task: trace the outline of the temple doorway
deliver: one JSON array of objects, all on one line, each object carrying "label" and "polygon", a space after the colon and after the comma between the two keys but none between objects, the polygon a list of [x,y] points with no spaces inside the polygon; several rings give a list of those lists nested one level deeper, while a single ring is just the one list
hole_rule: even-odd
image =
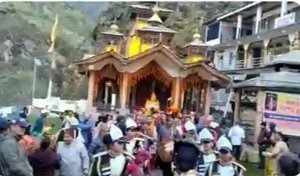
[{"label": "temple doorway", "polygon": [[131,108],[141,108],[145,107],[146,101],[151,99],[151,95],[152,97],[154,92],[161,110],[165,110],[169,105],[168,98],[172,97],[171,96],[171,85],[167,85],[163,82],[159,80],[157,80],[153,75],[149,75],[138,81],[135,85],[131,87],[130,102]]},{"label": "temple doorway", "polygon": [[116,81],[108,78],[104,78],[106,79],[101,80],[99,84],[98,95],[96,99],[96,103],[97,109],[102,110],[108,110],[116,108],[118,106],[118,102],[119,96],[118,98],[119,91],[118,86],[116,83]]}]

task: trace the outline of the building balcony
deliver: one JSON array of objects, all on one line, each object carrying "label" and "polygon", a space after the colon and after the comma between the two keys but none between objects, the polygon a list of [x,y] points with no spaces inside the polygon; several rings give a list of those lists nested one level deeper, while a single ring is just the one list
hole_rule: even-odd
[{"label": "building balcony", "polygon": [[238,59],[236,60],[235,69],[241,69],[245,68],[245,63],[244,59]]},{"label": "building balcony", "polygon": [[284,46],[280,47],[272,48],[268,49],[269,55],[274,56],[287,53],[290,51],[289,46]]},{"label": "building balcony", "polygon": [[255,68],[262,67],[264,63],[263,62],[264,58],[263,60],[263,57],[257,57],[253,58],[250,58],[250,66],[248,67],[253,68]]}]

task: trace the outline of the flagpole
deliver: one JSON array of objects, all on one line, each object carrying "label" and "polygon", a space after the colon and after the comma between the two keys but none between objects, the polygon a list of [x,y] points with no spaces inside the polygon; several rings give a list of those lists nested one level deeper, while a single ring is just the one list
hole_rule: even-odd
[{"label": "flagpole", "polygon": [[51,98],[52,92],[53,80],[52,82],[53,76],[53,71],[55,68],[55,61],[52,53],[51,64],[51,66],[49,72],[49,81],[47,95],[47,99]]},{"label": "flagpole", "polygon": [[55,21],[52,27],[50,38],[51,40],[51,45],[49,49],[48,48],[48,53],[51,53],[51,66],[49,72],[49,81],[47,95],[47,99],[50,99],[52,94],[53,80],[52,81],[53,77],[53,70],[54,70],[56,66],[55,65],[55,59],[54,54],[55,42],[58,23],[58,16],[56,13],[55,20]]},{"label": "flagpole", "polygon": [[34,98],[35,94],[35,90],[36,78],[36,68],[37,70],[36,65],[36,58],[34,58],[34,62],[33,75],[33,79],[32,94],[32,105],[33,103]]}]

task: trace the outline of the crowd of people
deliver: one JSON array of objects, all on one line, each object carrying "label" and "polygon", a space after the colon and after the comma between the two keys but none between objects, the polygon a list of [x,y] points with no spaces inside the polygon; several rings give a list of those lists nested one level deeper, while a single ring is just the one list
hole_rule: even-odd
[{"label": "crowd of people", "polygon": [[[211,115],[199,117],[195,112],[185,113],[158,111],[153,111],[149,114],[141,110],[135,110],[132,114],[122,115],[116,112],[100,115],[96,120],[89,116],[81,116],[71,110],[60,114],[61,126],[53,135],[53,129],[46,124],[46,120],[49,115],[48,111],[43,110],[40,116],[32,126],[28,123],[26,112],[14,119],[0,118],[0,176],[127,176],[157,175],[160,170],[164,176],[180,175],[185,176],[244,176],[247,170],[239,161],[245,136],[245,131],[239,123],[235,123],[228,131],[222,129],[222,124],[217,123]],[[258,140],[260,159],[260,168],[264,168],[266,176],[280,175],[285,176],[296,176],[299,172],[299,161],[298,157],[290,153],[283,134],[276,130],[276,125],[262,122]]]}]

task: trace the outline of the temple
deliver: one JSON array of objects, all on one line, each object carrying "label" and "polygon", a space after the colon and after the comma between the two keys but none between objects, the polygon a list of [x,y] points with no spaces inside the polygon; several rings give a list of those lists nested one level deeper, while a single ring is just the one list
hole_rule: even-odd
[{"label": "temple", "polygon": [[163,110],[171,107],[180,110],[185,109],[200,112],[204,114],[209,114],[211,98],[211,88],[225,88],[230,82],[230,78],[224,75],[211,66],[206,56],[207,46],[201,41],[201,37],[199,33],[193,34],[193,40],[178,51],[174,49],[171,42],[176,32],[168,27],[164,26],[164,21],[172,11],[167,9],[160,8],[155,5],[151,7],[140,5],[131,5],[132,15],[131,28],[128,34],[121,33],[118,27],[114,22],[107,31],[102,32],[97,38],[97,54],[93,56],[81,59],[75,63],[77,65],[79,73],[84,74],[88,77],[88,104],[89,108],[100,108],[104,105],[114,108],[129,109],[149,107],[153,106]]}]

